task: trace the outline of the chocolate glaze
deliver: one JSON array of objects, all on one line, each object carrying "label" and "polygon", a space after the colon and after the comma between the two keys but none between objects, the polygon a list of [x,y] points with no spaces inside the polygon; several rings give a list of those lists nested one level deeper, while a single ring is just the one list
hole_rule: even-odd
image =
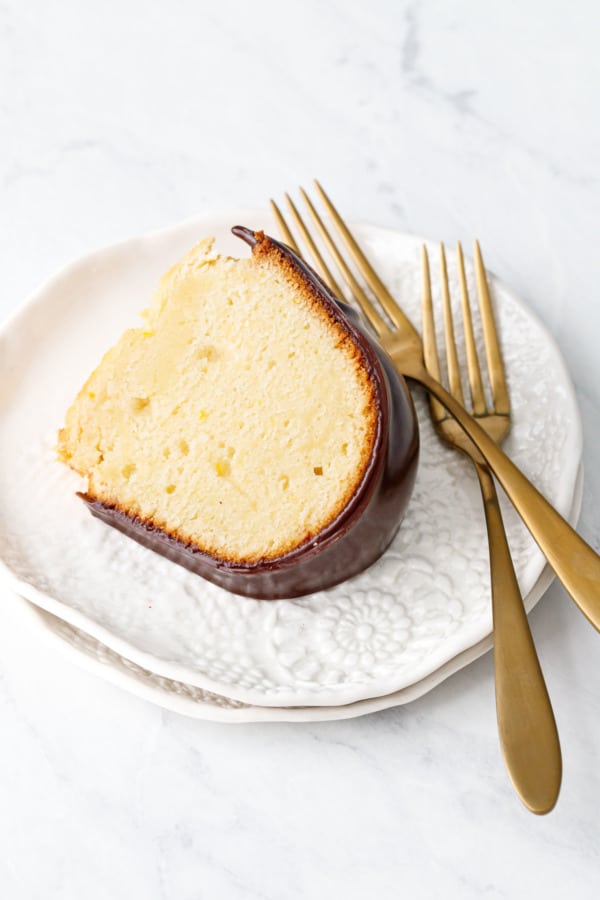
[{"label": "chocolate glaze", "polygon": [[216,558],[171,537],[151,523],[130,517],[120,509],[105,504],[86,494],[81,494],[92,514],[147,547],[231,592],[259,599],[277,599],[297,597],[328,588],[361,572],[379,558],[393,538],[401,522],[413,488],[417,465],[419,444],[416,415],[405,381],[395,370],[385,351],[365,329],[358,314],[345,302],[335,297],[312,269],[283,243],[241,226],[236,226],[231,231],[252,247],[254,253],[275,247],[282,260],[300,275],[315,297],[345,329],[360,348],[375,386],[378,405],[378,424],[371,461],[353,496],[342,512],[324,529],[308,541],[290,552],[275,559],[242,564]]}]

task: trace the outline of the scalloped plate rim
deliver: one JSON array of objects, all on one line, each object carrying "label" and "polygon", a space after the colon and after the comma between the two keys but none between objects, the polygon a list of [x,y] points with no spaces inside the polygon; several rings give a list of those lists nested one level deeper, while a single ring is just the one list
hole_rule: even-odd
[{"label": "scalloped plate rim", "polygon": [[[228,684],[225,692],[222,684],[205,675],[191,671],[184,665],[159,658],[136,647],[86,615],[43,592],[14,574],[0,557],[0,582],[4,581],[11,590],[43,609],[95,638],[100,642],[124,657],[161,676],[188,684],[250,704],[255,704],[256,689],[247,689],[239,685]],[[268,217],[266,210],[237,209],[230,211],[209,211],[198,216],[193,216],[172,225],[114,243],[83,255],[59,269],[34,292],[0,327],[0,341],[21,318],[43,304],[46,293],[60,281],[72,275],[93,261],[97,262],[116,253],[129,252],[138,244],[148,245],[176,232],[193,226],[214,228],[215,221],[228,222],[244,219],[250,220]],[[565,361],[553,336],[544,324],[503,280],[496,279],[513,302],[534,322],[552,349],[574,412],[574,430],[570,435],[572,451],[569,477],[561,481],[562,492],[561,499],[565,505],[572,505],[582,455],[582,424],[575,393]],[[383,696],[373,681],[356,685],[348,683],[334,691],[323,691],[314,706],[344,705]],[[398,237],[431,244],[432,241],[393,228],[365,223],[351,223],[355,226]],[[261,705],[279,708],[286,705],[297,706],[298,692],[281,690],[272,700]],[[466,630],[452,659],[486,638],[479,637],[472,639]],[[426,675],[396,689],[395,693],[422,679]]]}]

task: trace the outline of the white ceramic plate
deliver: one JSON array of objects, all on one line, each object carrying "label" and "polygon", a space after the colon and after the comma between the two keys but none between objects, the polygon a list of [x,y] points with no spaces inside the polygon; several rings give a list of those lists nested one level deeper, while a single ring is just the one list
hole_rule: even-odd
[{"label": "white ceramic plate", "polygon": [[[336,706],[391,694],[422,681],[488,637],[491,631],[487,547],[480,499],[474,476],[460,456],[443,447],[433,434],[422,395],[416,393],[422,440],[421,462],[414,495],[398,537],[382,559],[362,575],[330,591],[296,601],[260,602],[232,596],[143,548],[91,517],[75,495],[80,480],[54,460],[55,433],[73,396],[105,350],[146,305],[160,274],[200,237],[214,233],[222,250],[242,255],[244,248],[228,232],[232,224],[276,230],[268,213],[239,210],[190,221],[164,231],[105,249],[74,263],[46,284],[0,333],[0,552],[2,576],[15,592],[86,633],[122,657],[156,675],[257,706]],[[558,351],[544,328],[504,285],[491,278],[513,399],[513,428],[505,446],[511,456],[565,516],[571,513],[581,452],[581,426],[570,380]],[[415,322],[419,316],[419,239],[363,224],[354,230],[394,293]],[[521,589],[528,596],[542,573],[544,559],[509,505],[502,506]],[[456,298],[454,259],[449,259]]]}]

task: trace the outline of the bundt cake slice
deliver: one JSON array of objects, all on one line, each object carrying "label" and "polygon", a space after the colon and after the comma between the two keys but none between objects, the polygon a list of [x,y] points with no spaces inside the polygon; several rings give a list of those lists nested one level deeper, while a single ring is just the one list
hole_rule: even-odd
[{"label": "bundt cake slice", "polygon": [[[384,379],[368,343],[332,302],[321,296],[288,249],[260,233],[237,229],[254,244],[252,257],[239,260],[215,254],[212,239],[203,240],[164,275],[141,327],[126,331],[85,383],[68,412],[58,443],[59,458],[88,480],[84,498],[95,514],[144,543],[232,590],[256,596],[305,593],[277,585],[276,568],[302,558],[302,549],[317,546],[320,536],[336,539],[332,528],[358,500],[370,477],[385,435],[383,406],[387,404]],[[308,589],[341,579],[335,567]],[[231,579],[231,573],[249,576],[241,585]],[[264,584],[250,576],[269,572]]]}]

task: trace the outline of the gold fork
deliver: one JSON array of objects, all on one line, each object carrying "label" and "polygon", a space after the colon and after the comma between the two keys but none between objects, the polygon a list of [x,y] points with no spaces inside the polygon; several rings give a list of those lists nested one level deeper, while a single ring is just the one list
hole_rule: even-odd
[{"label": "gold fork", "polygon": [[[562,768],[560,745],[552,708],[529,628],[507,542],[493,479],[483,458],[464,432],[435,399],[431,399],[430,406],[435,429],[447,443],[465,453],[474,463],[480,482],[488,528],[494,628],[494,656],[497,716],[500,741],[508,772],[519,796],[528,808],[538,814],[549,812],[555,805],[560,787]],[[510,404],[485,272],[479,248],[476,244],[477,282],[493,399],[493,409],[487,409],[474,335],[462,253],[459,245],[458,258],[468,371],[473,413],[487,433],[499,442],[510,428]],[[451,309],[445,253],[442,246],[441,258],[443,305],[450,392],[460,404],[464,404]],[[439,382],[440,370],[435,337],[431,289],[427,251],[423,247],[423,336],[424,360],[428,373]],[[352,294],[380,334],[385,334],[385,324],[356,280],[321,222],[319,229],[333,255]],[[291,215],[323,276],[338,295],[340,291],[296,207],[287,196]],[[285,239],[299,250],[279,209],[272,201],[272,206]],[[317,214],[306,194],[302,193],[312,216],[317,221]]]},{"label": "gold fork", "polygon": [[[438,401],[430,396],[430,411],[435,429],[444,442],[466,455],[474,464],[482,493],[488,536],[494,633],[494,660],[496,703],[499,738],[507,769],[519,797],[530,810],[538,814],[547,813],[555,806],[560,787],[562,770],[560,743],[551,704],[533,641],[509,550],[494,482],[488,466],[475,446]],[[484,430],[499,443],[510,429],[510,407],[504,369],[487,281],[479,244],[475,242],[477,288],[492,398],[492,407],[487,406],[475,340],[461,244],[456,245],[471,410]],[[451,395],[465,407],[454,329],[445,251],[441,244],[440,253],[442,297],[448,379]],[[437,381],[442,381],[436,341],[428,254],[425,245],[422,250],[422,303],[424,360],[428,371]]]},{"label": "gold fork", "polygon": [[[383,317],[353,274],[320,216],[305,192],[301,192],[310,215],[350,289],[400,373],[424,386],[448,411],[475,445],[503,488],[559,579],[576,604],[596,629],[600,631],[600,556],[585,542],[511,461],[496,442],[448,391],[426,369],[420,336],[396,303],[361,250],[348,228],[320,185],[315,181],[315,187],[336,229],[372,294],[388,318]],[[271,201],[273,209],[284,238],[292,248],[299,252],[291,232],[277,206]],[[318,252],[314,260],[334,292],[339,294],[339,290]],[[289,209],[303,236],[309,231],[292,203]]]}]

